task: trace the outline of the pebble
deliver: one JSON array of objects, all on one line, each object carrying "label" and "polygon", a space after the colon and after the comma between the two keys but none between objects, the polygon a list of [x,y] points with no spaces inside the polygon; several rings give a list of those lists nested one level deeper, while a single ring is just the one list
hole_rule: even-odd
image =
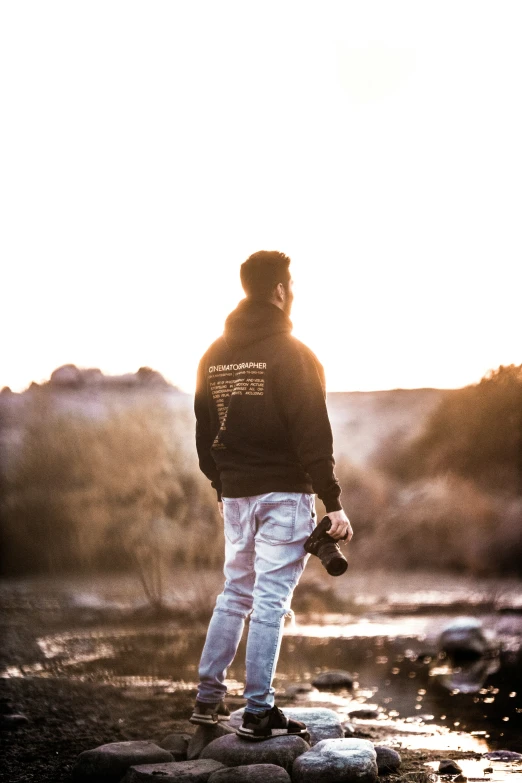
[{"label": "pebble", "polygon": [[374,748],[376,752],[377,758],[378,774],[380,775],[394,772],[401,766],[401,757],[399,753],[393,749],[386,746],[375,745]]},{"label": "pebble", "polygon": [[309,683],[294,683],[287,686],[285,690],[285,695],[291,698],[302,695],[305,695],[317,690]]},{"label": "pebble", "polygon": [[369,720],[373,720],[378,718],[380,714],[378,710],[366,709],[356,709],[348,713],[348,717],[352,719]]},{"label": "pebble", "polygon": [[452,759],[442,759],[439,763],[438,773],[444,775],[455,775],[461,773],[462,769],[458,763]]},{"label": "pebble", "polygon": [[333,671],[328,671],[318,674],[312,682],[312,685],[320,690],[339,689],[345,688],[349,689],[353,688],[353,676],[349,672],[342,670],[335,670]]}]

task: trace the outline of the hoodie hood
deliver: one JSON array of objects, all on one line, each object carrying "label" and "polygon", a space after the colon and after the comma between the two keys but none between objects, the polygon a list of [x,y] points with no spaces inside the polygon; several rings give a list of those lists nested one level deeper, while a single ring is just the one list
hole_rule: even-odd
[{"label": "hoodie hood", "polygon": [[225,341],[230,348],[242,347],[265,339],[270,336],[282,333],[290,333],[293,327],[290,318],[279,308],[270,302],[247,299],[241,301],[237,307],[226,319],[223,336]]}]

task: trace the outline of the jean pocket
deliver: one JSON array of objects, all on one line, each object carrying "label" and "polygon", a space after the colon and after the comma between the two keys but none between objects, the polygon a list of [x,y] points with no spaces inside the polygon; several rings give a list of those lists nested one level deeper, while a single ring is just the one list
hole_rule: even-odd
[{"label": "jean pocket", "polygon": [[225,535],[231,544],[236,544],[242,539],[242,529],[240,521],[239,504],[236,500],[223,500],[224,526]]},{"label": "jean pocket", "polygon": [[258,527],[258,538],[263,541],[270,544],[287,543],[293,540],[295,529],[295,524],[297,509],[297,502],[293,500],[284,500],[282,501],[268,501],[259,503],[257,511]]}]

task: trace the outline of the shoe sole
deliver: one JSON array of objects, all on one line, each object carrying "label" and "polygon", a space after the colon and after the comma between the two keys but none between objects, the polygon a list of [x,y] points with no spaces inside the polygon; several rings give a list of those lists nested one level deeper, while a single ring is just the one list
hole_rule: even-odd
[{"label": "shoe sole", "polygon": [[246,740],[255,742],[264,741],[283,736],[299,736],[305,739],[310,736],[308,730],[302,730],[298,732],[290,732],[283,729],[273,729],[270,734],[262,735],[256,734],[252,731],[245,730],[241,727],[236,730],[236,735]]},{"label": "shoe sole", "polygon": [[194,714],[189,718],[189,722],[196,725],[216,725],[221,722],[229,721],[231,716],[220,716],[215,720],[209,716]]}]

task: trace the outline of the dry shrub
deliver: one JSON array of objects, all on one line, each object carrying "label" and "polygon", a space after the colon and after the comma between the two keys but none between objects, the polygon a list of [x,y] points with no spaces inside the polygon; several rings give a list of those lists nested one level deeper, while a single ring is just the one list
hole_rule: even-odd
[{"label": "dry shrub", "polygon": [[472,480],[488,491],[522,496],[522,366],[510,365],[491,372],[478,383],[458,390],[443,399],[429,420],[423,435],[394,450],[392,442],[383,444],[376,465],[393,476],[405,481],[451,472]]},{"label": "dry shrub", "polygon": [[518,541],[518,554],[513,551],[514,542],[511,536],[513,529],[511,515],[517,513],[511,502],[502,497],[495,497],[482,491],[471,481],[450,474],[415,482],[407,486],[398,486],[389,506],[383,509],[370,532],[361,528],[353,542],[353,553],[364,565],[382,568],[439,569],[461,571],[476,574],[492,574],[505,568],[514,571],[520,568],[522,550]]},{"label": "dry shrub", "polygon": [[173,409],[166,398],[159,395],[146,395],[129,404],[107,403],[103,415],[90,416],[64,411],[45,391],[34,395],[26,418],[21,448],[4,478],[5,488],[2,510],[2,572],[21,573],[85,567],[126,567],[138,557],[142,560],[161,552],[162,559],[215,564],[220,561],[221,523],[214,494],[199,471],[194,444],[192,415],[185,409]]}]

